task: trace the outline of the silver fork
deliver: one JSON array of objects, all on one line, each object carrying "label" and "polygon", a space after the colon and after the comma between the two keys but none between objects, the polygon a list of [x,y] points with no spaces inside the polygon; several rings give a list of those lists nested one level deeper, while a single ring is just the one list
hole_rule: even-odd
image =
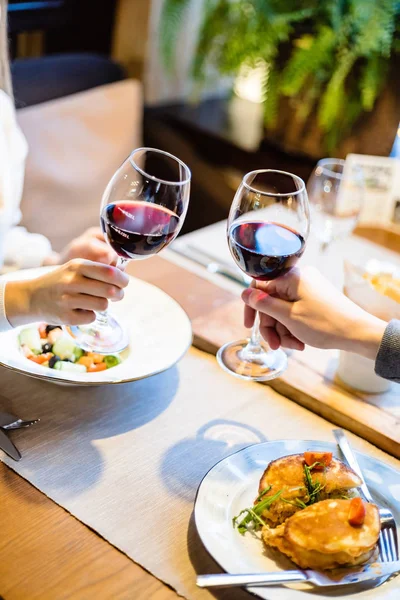
[{"label": "silver fork", "polygon": [[39,422],[40,420],[41,419],[27,420],[18,419],[10,424],[4,425],[0,428],[7,430],[10,430],[24,428],[29,427]]},{"label": "silver fork", "polygon": [[[389,509],[382,507],[378,507],[381,523],[381,530],[379,538],[379,542],[380,558],[382,562],[387,562],[399,560],[399,554],[397,532],[396,523],[392,513]],[[333,433],[338,445],[344,456],[348,464],[359,476],[362,482],[361,488],[361,492],[364,498],[368,502],[375,503],[365,482],[361,469],[348,441],[342,429],[334,429]]]}]

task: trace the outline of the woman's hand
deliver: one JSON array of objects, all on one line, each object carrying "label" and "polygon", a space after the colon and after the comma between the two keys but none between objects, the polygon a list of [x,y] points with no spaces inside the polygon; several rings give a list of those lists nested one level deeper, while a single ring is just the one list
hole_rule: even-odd
[{"label": "woman's hand", "polygon": [[49,265],[63,264],[71,260],[78,258],[85,259],[100,263],[116,265],[118,258],[116,254],[105,241],[100,228],[93,227],[84,232],[82,235],[76,238],[62,250],[60,254],[54,254],[47,259],[44,264]]},{"label": "woman's hand", "polygon": [[7,317],[12,326],[16,326],[34,321],[42,320],[54,325],[61,324],[77,325],[90,323],[95,320],[95,311],[107,310],[108,300],[117,301],[122,299],[129,280],[127,275],[115,267],[103,265],[86,260],[76,259],[34,280],[22,281],[11,281],[7,283],[5,297],[5,308]]},{"label": "woman's hand", "polygon": [[245,303],[245,327],[252,327],[256,309],[260,314],[260,332],[273,350],[282,346],[302,351],[306,344],[320,348],[337,348],[360,354],[375,360],[387,323],[371,315],[356,305],[337,289],[314,268],[307,267],[302,269],[293,269],[281,277],[268,282],[259,282],[242,293],[242,298]]}]

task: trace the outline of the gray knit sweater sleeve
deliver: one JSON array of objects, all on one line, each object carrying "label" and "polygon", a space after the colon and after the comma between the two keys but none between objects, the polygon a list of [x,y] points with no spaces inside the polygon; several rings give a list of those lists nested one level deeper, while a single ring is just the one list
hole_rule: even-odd
[{"label": "gray knit sweater sleeve", "polygon": [[376,360],[375,367],[376,374],[392,381],[400,383],[400,320],[391,320],[385,330],[380,346]]}]

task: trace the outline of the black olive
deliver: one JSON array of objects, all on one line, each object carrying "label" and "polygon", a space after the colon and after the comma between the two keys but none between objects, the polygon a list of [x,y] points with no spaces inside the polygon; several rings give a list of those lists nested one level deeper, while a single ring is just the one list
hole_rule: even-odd
[{"label": "black olive", "polygon": [[51,331],[58,328],[61,329],[61,328],[62,327],[58,326],[47,325],[46,328],[46,334],[48,335],[50,331]]},{"label": "black olive", "polygon": [[53,348],[52,344],[48,343],[45,343],[42,347],[42,351],[43,353],[47,353],[52,352],[52,348]]},{"label": "black olive", "polygon": [[51,357],[49,361],[49,366],[50,368],[54,368],[55,363],[61,360],[60,357],[56,356]]}]

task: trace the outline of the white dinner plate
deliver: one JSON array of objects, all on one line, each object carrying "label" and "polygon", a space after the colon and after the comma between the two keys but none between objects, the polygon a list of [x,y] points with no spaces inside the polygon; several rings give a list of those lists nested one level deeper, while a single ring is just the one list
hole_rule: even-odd
[{"label": "white dinner plate", "polygon": [[[19,331],[27,326],[0,334],[0,365],[32,377],[55,383],[74,385],[97,385],[122,383],[146,378],[166,370],[175,364],[186,352],[192,343],[192,332],[190,320],[179,304],[160,289],[144,281],[132,277],[125,291],[125,296],[122,301],[110,304],[111,311],[126,329],[129,335],[130,347],[121,355],[125,358],[120,365],[101,372],[78,374],[55,370],[38,365],[24,357],[20,351],[18,341]],[[30,279],[46,273],[50,268],[41,268],[14,272],[7,275],[7,279]]]},{"label": "white dinner plate", "polygon": [[[246,533],[243,537],[233,528],[232,519],[244,508],[252,505],[257,494],[259,481],[264,470],[269,462],[285,455],[305,452],[309,449],[314,450],[331,451],[340,458],[335,444],[325,442],[287,440],[255,444],[227,457],[215,465],[205,476],[199,487],[195,503],[195,521],[201,540],[212,557],[227,573],[256,573],[270,571],[279,571],[299,568],[287,558],[278,552],[265,548],[258,534]],[[363,584],[332,588],[318,588],[305,584],[285,586],[248,588],[254,595],[267,600],[320,600],[330,598],[347,598],[367,600],[399,600],[400,577],[396,577],[380,585],[379,579]],[[357,453],[358,459],[366,481],[377,504],[389,507],[393,513],[399,529],[400,519],[400,472],[373,458]]]}]

